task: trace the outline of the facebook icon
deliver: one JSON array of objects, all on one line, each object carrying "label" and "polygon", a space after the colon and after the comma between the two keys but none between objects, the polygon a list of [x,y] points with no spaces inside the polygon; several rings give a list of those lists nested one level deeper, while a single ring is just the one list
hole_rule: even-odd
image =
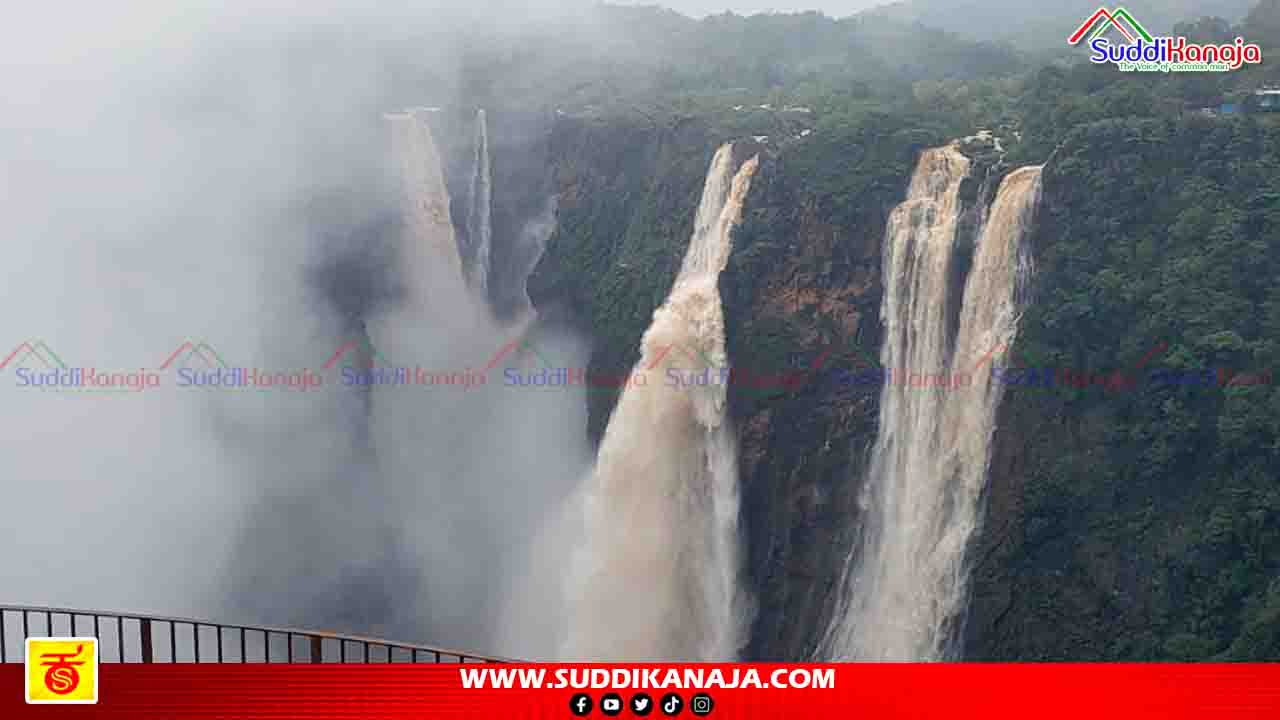
[{"label": "facebook icon", "polygon": [[583,717],[589,715],[593,707],[593,702],[590,696],[586,694],[579,693],[574,695],[570,701],[570,709],[574,716]]}]

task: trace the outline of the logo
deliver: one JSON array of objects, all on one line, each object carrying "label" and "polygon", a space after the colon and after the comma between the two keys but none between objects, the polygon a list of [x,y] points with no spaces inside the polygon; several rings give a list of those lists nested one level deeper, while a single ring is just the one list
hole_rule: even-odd
[{"label": "logo", "polygon": [[167,356],[159,368],[160,372],[170,371],[174,373],[175,386],[182,389],[215,390],[250,390],[257,391],[280,390],[312,391],[324,385],[324,380],[318,373],[310,369],[294,371],[272,371],[254,367],[233,367],[226,362],[223,356],[207,342],[186,340]]},{"label": "logo", "polygon": [[586,694],[581,693],[573,695],[569,704],[572,714],[579,717],[584,717],[589,715],[593,708],[593,702],[590,696]]},{"label": "logo", "polygon": [[601,698],[600,705],[601,712],[607,716],[617,716],[622,712],[623,705],[621,696],[616,693],[610,693],[605,695]]},{"label": "logo", "polygon": [[647,716],[652,712],[653,706],[652,698],[648,694],[642,693],[637,693],[630,698],[630,708],[633,714],[640,716]]},{"label": "logo", "polygon": [[20,344],[0,362],[0,372],[12,364],[15,368],[28,367],[27,363],[33,360],[37,361],[45,369],[52,369],[65,370],[67,367],[57,355],[42,340],[29,340]]},{"label": "logo", "polygon": [[661,708],[662,712],[665,716],[672,717],[678,716],[682,711],[684,707],[684,702],[680,695],[676,693],[669,693],[664,695],[661,701]]},{"label": "logo", "polygon": [[694,715],[701,716],[705,716],[710,715],[714,708],[714,702],[710,695],[703,693],[698,693],[691,698],[690,705],[690,710]]},{"label": "logo", "polygon": [[25,668],[25,688],[26,702],[30,704],[64,703],[69,704],[96,704],[98,700],[98,651],[95,638],[27,638],[26,643]]},{"label": "logo", "polygon": [[187,340],[177,347],[160,366],[159,370],[163,371],[175,366],[181,369],[193,369],[198,360],[198,369],[227,369],[227,365],[220,355],[206,342],[194,342]]},{"label": "logo", "polygon": [[339,370],[343,387],[367,389],[373,386],[411,386],[429,388],[440,388],[444,387],[469,389],[487,384],[487,372],[469,367],[456,370],[435,370],[417,365],[396,365],[390,362],[367,338],[363,337],[343,343],[326,361],[321,368],[326,371]]},{"label": "logo", "polygon": [[[394,367],[387,360],[367,338],[362,337],[347,342],[338,348],[333,355],[329,357],[322,367],[327,371],[337,367],[343,370],[357,370]],[[344,364],[339,366],[339,360]]]},{"label": "logo", "polygon": [[[1101,6],[1067,38],[1068,45],[1075,46],[1084,43],[1091,49],[1090,61],[1096,64],[1114,64],[1122,72],[1229,72],[1247,64],[1261,64],[1262,52],[1258,45],[1245,42],[1242,37],[1236,37],[1234,43],[1218,45],[1202,45],[1188,42],[1186,37],[1152,36],[1134,16],[1122,7],[1111,10]],[[1123,42],[1114,43],[1105,36],[1113,29],[1123,38]]]},{"label": "logo", "polygon": [[103,371],[95,367],[77,367],[66,364],[45,342],[38,340],[28,340],[20,344],[0,361],[0,372],[12,367],[16,386],[60,393],[86,392],[91,393],[121,393],[136,392],[160,386],[160,378],[157,373],[144,368],[120,372]]}]

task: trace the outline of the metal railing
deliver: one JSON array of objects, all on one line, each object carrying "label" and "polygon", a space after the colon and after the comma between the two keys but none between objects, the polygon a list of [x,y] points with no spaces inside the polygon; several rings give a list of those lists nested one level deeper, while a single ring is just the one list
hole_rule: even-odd
[{"label": "metal railing", "polygon": [[183,618],[38,606],[0,605],[0,662],[23,662],[26,637],[97,637],[101,662],[132,663],[501,663],[513,660],[409,643],[299,629],[238,625]]}]

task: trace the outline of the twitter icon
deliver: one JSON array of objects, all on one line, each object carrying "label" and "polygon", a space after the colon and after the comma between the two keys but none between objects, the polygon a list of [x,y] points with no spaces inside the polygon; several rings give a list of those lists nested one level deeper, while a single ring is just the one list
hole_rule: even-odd
[{"label": "twitter icon", "polygon": [[653,701],[651,697],[644,693],[637,693],[630,698],[630,708],[633,714],[640,716],[646,716],[650,714],[653,708]]}]

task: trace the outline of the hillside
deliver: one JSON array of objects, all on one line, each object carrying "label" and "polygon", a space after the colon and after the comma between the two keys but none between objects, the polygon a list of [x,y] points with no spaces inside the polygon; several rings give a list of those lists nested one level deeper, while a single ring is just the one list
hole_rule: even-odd
[{"label": "hillside", "polygon": [[[1037,69],[1011,78],[1004,69],[959,72],[938,57],[885,76],[822,65],[822,57],[909,29],[808,16],[746,19],[721,17],[687,25],[679,43],[719,59],[673,73],[645,111],[625,106],[558,121],[551,149],[561,204],[560,223],[534,281],[537,298],[547,307],[566,308],[596,339],[595,369],[628,368],[650,314],[665,294],[686,243],[700,173],[714,144],[744,134],[768,134],[767,159],[722,283],[735,365],[767,369],[802,368],[827,349],[878,348],[881,246],[887,213],[900,201],[918,151],[988,123],[1021,128],[1021,143],[1009,138],[1009,164],[1049,162],[1042,215],[1032,234],[1039,273],[1015,357],[1056,366],[1114,369],[1132,366],[1151,347],[1168,344],[1159,362],[1174,368],[1227,367],[1245,370],[1273,367],[1274,243],[1274,182],[1280,139],[1269,117],[1206,119],[1186,111],[1246,94],[1272,72],[1269,65],[1226,76],[1140,77],[1086,65]],[[1276,397],[1268,386],[1204,392],[1164,387],[1131,393],[1008,394],[998,427],[987,526],[976,547],[975,601],[966,643],[968,656],[985,659],[1276,659],[1274,557],[1280,556],[1280,513],[1275,498]],[[749,656],[761,659],[808,657],[831,611],[843,547],[851,540],[866,448],[876,435],[876,395],[830,384],[817,374],[787,391],[732,391],[733,412],[741,430],[741,473],[751,584],[759,605]],[[733,112],[734,99],[707,93],[730,83],[786,101],[810,100],[816,112],[797,121],[771,111]],[[591,435],[601,433],[615,398],[604,392],[591,397]],[[943,48],[975,60],[995,50],[951,38]],[[965,202],[979,200],[974,182]]]},{"label": "hillside", "polygon": [[[1009,43],[1030,51],[1056,51],[1065,46],[1065,38],[1098,8],[1098,3],[1087,0],[1075,0],[1034,6],[1008,0],[905,0],[864,12],[864,16],[918,24],[955,33],[970,39]],[[1248,0],[1137,0],[1123,4],[1151,32],[1171,31],[1176,23],[1205,16],[1221,17],[1233,22],[1242,19],[1254,4]]]}]

